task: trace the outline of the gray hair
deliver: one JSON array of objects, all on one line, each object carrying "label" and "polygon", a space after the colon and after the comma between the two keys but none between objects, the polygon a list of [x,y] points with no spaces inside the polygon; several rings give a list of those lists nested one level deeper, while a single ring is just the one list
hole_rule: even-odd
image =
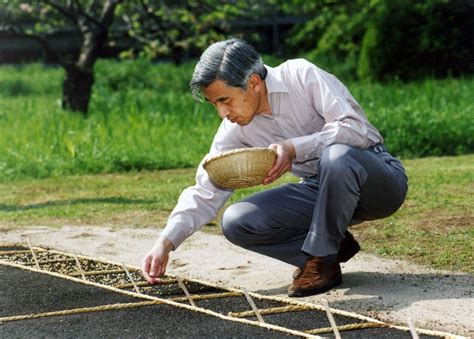
[{"label": "gray hair", "polygon": [[211,45],[205,50],[195,68],[190,84],[193,97],[197,100],[201,100],[202,96],[201,90],[216,80],[220,80],[230,86],[246,89],[248,80],[252,74],[258,74],[263,81],[268,74],[261,57],[254,47],[245,41],[237,38],[217,42]]}]

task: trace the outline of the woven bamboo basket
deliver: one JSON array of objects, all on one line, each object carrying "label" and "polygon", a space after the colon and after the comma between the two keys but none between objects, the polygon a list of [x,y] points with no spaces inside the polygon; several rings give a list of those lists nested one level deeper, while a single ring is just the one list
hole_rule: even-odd
[{"label": "woven bamboo basket", "polygon": [[237,149],[221,153],[206,160],[203,165],[204,169],[208,172],[209,177],[212,183],[219,187],[226,189],[236,189],[249,187],[262,184],[273,165],[276,157],[275,151],[267,148],[259,148],[247,148]]}]

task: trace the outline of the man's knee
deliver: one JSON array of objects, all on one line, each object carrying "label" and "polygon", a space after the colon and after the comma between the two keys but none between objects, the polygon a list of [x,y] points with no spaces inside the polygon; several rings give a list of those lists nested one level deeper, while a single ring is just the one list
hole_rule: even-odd
[{"label": "man's knee", "polygon": [[231,242],[244,248],[255,245],[265,243],[276,237],[280,229],[268,221],[272,218],[262,210],[262,207],[250,201],[246,201],[244,200],[236,203],[227,208],[224,212],[221,225],[224,236]]},{"label": "man's knee", "polygon": [[320,170],[327,170],[333,172],[339,172],[346,171],[351,158],[352,147],[346,145],[340,144],[334,144],[334,145],[327,146],[323,152],[319,162]]},{"label": "man's knee", "polygon": [[324,150],[319,163],[319,170],[320,180],[326,180],[337,186],[345,182],[357,182],[360,187],[365,181],[367,177],[367,173],[364,167],[360,161],[361,155],[361,150],[355,147],[339,144],[336,144],[329,146]]},{"label": "man's knee", "polygon": [[227,208],[224,213],[222,219],[221,227],[224,235],[229,241],[237,245],[241,244],[243,239],[242,239],[245,232],[243,232],[244,225],[247,223],[247,212],[245,208],[243,208],[242,203],[235,203]]}]

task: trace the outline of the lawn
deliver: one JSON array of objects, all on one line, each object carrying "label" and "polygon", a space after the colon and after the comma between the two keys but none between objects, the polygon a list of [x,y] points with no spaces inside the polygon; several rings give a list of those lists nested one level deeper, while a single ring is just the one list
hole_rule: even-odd
[{"label": "lawn", "polygon": [[[95,83],[88,118],[60,109],[61,85],[64,75],[61,68],[35,64],[19,66],[0,66],[0,182],[29,178],[61,177],[65,175],[127,172],[132,170],[151,170],[195,167],[208,148],[220,121],[210,104],[196,103],[191,96],[187,85],[193,70],[193,62],[178,66],[166,63],[152,64],[143,60],[122,62],[101,60],[97,65]],[[474,124],[469,123],[474,115],[472,96],[474,89],[474,78],[428,79],[410,83],[392,82],[383,84],[355,82],[347,85],[364,108],[371,122],[380,130],[391,153],[404,158],[474,153]]]}]

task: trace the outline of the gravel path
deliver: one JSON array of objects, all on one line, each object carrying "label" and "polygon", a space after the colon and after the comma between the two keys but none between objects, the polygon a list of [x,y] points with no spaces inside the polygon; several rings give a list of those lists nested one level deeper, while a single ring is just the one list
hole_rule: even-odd
[{"label": "gravel path", "polygon": [[[337,289],[324,294],[302,299],[319,304],[322,298],[326,298],[332,307],[355,312],[406,326],[407,319],[411,318],[417,327],[436,330],[448,331],[459,335],[474,336],[474,276],[467,274],[433,270],[401,261],[384,259],[361,252],[353,259],[342,266],[344,283]],[[270,258],[249,252],[232,245],[221,236],[199,232],[183,243],[181,247],[170,256],[169,273],[183,275],[235,287],[243,287],[262,294],[284,296],[292,275],[293,267]],[[104,258],[132,265],[139,266],[142,257],[152,246],[159,230],[146,228],[135,229],[127,228],[119,228],[66,226],[61,228],[31,227],[18,230],[0,229],[0,244],[19,243],[25,244],[28,236],[32,244],[85,255]]]}]

